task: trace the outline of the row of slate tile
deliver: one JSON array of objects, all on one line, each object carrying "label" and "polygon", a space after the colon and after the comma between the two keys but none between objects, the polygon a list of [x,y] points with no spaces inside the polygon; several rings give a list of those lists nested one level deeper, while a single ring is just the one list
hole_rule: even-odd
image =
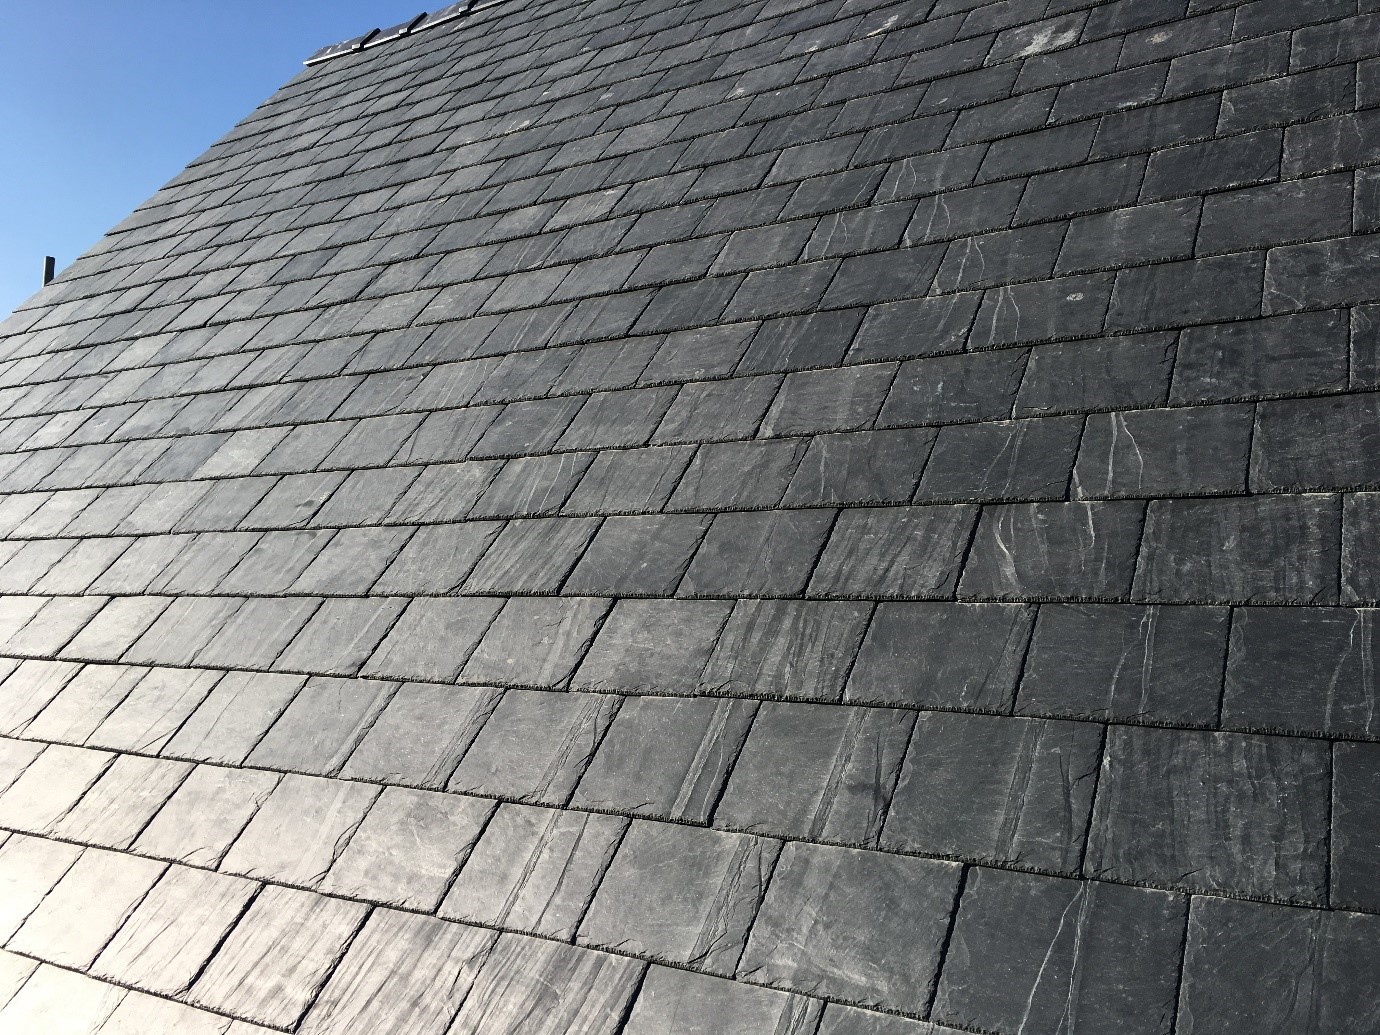
[{"label": "row of slate tile", "polygon": [[[1051,719],[713,698],[650,697],[477,688],[197,672],[24,664],[5,685],[29,696],[8,708],[8,732],[169,758],[115,757],[105,750],[53,746],[0,801],[0,824],[125,848],[191,770],[180,757],[256,767],[254,772],[212,771],[192,781],[158,824],[178,832],[221,830],[218,859],[285,770],[450,790],[471,795],[722,827],[1155,885],[1374,910],[1380,906],[1370,887],[1380,859],[1371,837],[1380,768],[1374,745],[1203,731],[1171,730]],[[318,880],[378,794],[371,783],[335,784],[358,812],[332,805],[331,782],[296,776],[232,855],[275,859],[263,873],[235,858],[228,865],[299,884]],[[14,774],[34,760],[42,740],[6,741]],[[332,830],[290,829],[303,816],[325,816],[340,825]],[[388,791],[383,825],[408,811]],[[228,793],[229,819],[209,815]],[[420,744],[412,732],[421,725],[434,733]],[[416,794],[417,807],[444,799]]]},{"label": "row of slate tile", "polygon": [[[1054,1023],[1071,1010],[1116,1018],[1131,1031],[1163,1031],[1178,1010],[1179,1030],[1246,1031],[1248,1024],[1308,1019],[1336,1031],[1363,1031],[1375,1006],[1362,992],[1373,947],[1373,918],[1066,880],[828,847],[744,843],[743,835],[717,834],[707,844],[690,828],[634,823],[620,844],[581,930],[582,944],[611,939],[615,956],[364,905],[271,884],[15,834],[0,842],[0,878],[8,888],[6,944],[11,950],[265,1023],[312,1032],[359,1030],[386,1032],[599,1032],[650,1031],[775,1030],[814,1031],[821,1004],[759,990],[761,984],[992,1031],[1018,1031],[1033,1021]],[[629,955],[694,968],[699,974],[654,969],[628,1029],[618,1029],[642,974]],[[883,1018],[830,1006],[840,1032],[890,1031]],[[544,851],[569,852],[573,831],[549,826]],[[752,983],[733,992],[703,974],[734,973]],[[653,872],[678,876],[673,895],[646,880]],[[710,1016],[678,1021],[679,1012],[697,1005]],[[847,973],[831,964],[840,951],[855,961]],[[599,976],[618,978],[611,993]]]},{"label": "row of slate tile", "polygon": [[[82,741],[156,663],[233,665],[235,657],[310,675],[347,675],[542,688],[573,687],[601,692],[784,699],[1090,719],[1367,739],[1377,736],[1374,609],[1315,608],[1306,611],[1208,606],[954,604],[947,602],[711,602],[621,600],[524,598],[413,604],[403,623],[404,601],[329,601],[293,636],[304,613],[291,602],[251,607],[236,600],[137,598],[4,598],[0,606],[8,653],[71,661],[4,661],[3,731],[23,731],[57,697],[59,714],[71,707],[58,693],[78,674],[81,660],[127,664],[88,666],[67,695],[82,706],[107,708],[83,727]],[[291,623],[260,634],[269,644],[235,651],[197,623],[219,615],[236,631],[275,619]],[[202,688],[185,706],[193,709],[219,673],[160,668],[145,689],[154,701],[165,696],[164,684]]]}]

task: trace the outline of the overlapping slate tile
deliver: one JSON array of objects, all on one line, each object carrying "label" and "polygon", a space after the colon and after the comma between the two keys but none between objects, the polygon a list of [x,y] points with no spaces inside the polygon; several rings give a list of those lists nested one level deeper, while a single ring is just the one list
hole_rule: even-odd
[{"label": "overlapping slate tile", "polygon": [[649,970],[625,1029],[631,1035],[697,1035],[728,1030],[743,1031],[770,1031],[784,1035],[801,1035],[814,1029],[822,1009],[822,1003],[797,996],[672,969],[654,966]]}]

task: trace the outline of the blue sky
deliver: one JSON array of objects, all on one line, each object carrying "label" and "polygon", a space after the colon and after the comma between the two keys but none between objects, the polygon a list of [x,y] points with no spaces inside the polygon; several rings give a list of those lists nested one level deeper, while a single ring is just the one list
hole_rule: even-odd
[{"label": "blue sky", "polygon": [[447,5],[441,0],[299,0],[46,0],[5,6],[5,30],[0,36],[0,231],[0,319],[40,287],[43,255],[55,255],[61,270],[301,68],[301,60],[322,46]]}]

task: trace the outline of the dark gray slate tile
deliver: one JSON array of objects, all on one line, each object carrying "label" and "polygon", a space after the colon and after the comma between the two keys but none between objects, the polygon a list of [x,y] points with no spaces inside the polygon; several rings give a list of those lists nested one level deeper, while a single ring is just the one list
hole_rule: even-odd
[{"label": "dark gray slate tile", "polygon": [[469,594],[545,594],[557,592],[585,550],[598,528],[600,522],[594,518],[567,518],[562,517],[510,521],[495,539],[464,583],[463,592]]},{"label": "dark gray slate tile", "polygon": [[937,424],[998,420],[1009,417],[1026,365],[1026,350],[1014,349],[1000,351],[916,359],[903,363],[878,418],[878,424],[883,426]]},{"label": "dark gray slate tile", "polygon": [[1222,724],[1235,728],[1300,731],[1328,735],[1371,737],[1380,735],[1380,719],[1375,715],[1380,689],[1372,658],[1377,635],[1375,611],[1369,609],[1331,608],[1239,608],[1234,615],[1222,711]]},{"label": "dark gray slate tile", "polygon": [[661,387],[600,393],[589,396],[556,445],[562,449],[586,449],[639,446],[647,444],[677,394],[675,388]]},{"label": "dark gray slate tile", "polygon": [[943,245],[922,245],[914,247],[850,257],[843,260],[821,303],[828,308],[868,305],[926,294],[938,269],[945,250]]},{"label": "dark gray slate tile", "polygon": [[762,705],[714,815],[714,825],[764,834],[875,847],[915,718],[908,712],[877,708],[826,707],[768,701]]},{"label": "dark gray slate tile", "polygon": [[850,362],[862,362],[958,352],[962,350],[976,314],[981,296],[978,291],[904,300],[871,306],[848,351],[847,358]]},{"label": "dark gray slate tile", "polygon": [[439,915],[464,922],[512,929],[571,941],[629,823],[625,818],[510,804],[501,805],[467,860],[439,910]]},{"label": "dark gray slate tile", "polygon": [[635,821],[622,843],[579,930],[578,943],[695,967],[699,971],[727,976],[734,973],[780,848],[779,842],[743,834],[725,833],[678,825]]},{"label": "dark gray slate tile", "polygon": [[1155,152],[1151,157],[1141,195],[1148,200],[1204,193],[1275,180],[1279,177],[1283,134],[1277,130],[1267,130]]},{"label": "dark gray slate tile", "polygon": [[1125,270],[1118,274],[1107,319],[1107,329],[1113,331],[1139,331],[1254,318],[1261,315],[1261,286],[1265,268],[1264,256],[1260,253],[1241,254],[1167,263]]},{"label": "dark gray slate tile", "polygon": [[502,607],[501,601],[488,598],[417,598],[412,601],[365,666],[361,675],[433,680],[438,683],[452,683]]},{"label": "dark gray slate tile", "polygon": [[371,915],[314,1003],[300,1030],[307,1035],[341,1035],[352,1030],[366,1030],[382,1035],[432,1035],[443,1031],[460,1007],[497,936],[493,933],[381,908]]},{"label": "dark gray slate tile", "polygon": [[977,425],[961,425],[942,427],[915,497],[918,502],[1020,499],[1064,499],[1084,422],[1079,417],[1058,417],[1045,419],[991,422]]},{"label": "dark gray slate tile", "polygon": [[808,434],[826,431],[855,430],[869,426],[877,415],[896,373],[896,364],[886,363],[799,372],[788,375],[776,399],[761,425],[760,434],[765,437]]},{"label": "dark gray slate tile", "polygon": [[845,355],[864,315],[862,309],[843,309],[766,321],[759,327],[747,351],[735,371],[738,376],[745,375],[836,366]]},{"label": "dark gray slate tile", "polygon": [[756,702],[728,699],[626,698],[570,800],[574,807],[698,823],[706,823],[732,765],[741,750],[757,710]]},{"label": "dark gray slate tile", "polygon": [[1181,337],[1171,401],[1181,403],[1294,394],[1347,387],[1347,323],[1344,311],[1335,310],[1187,329]]},{"label": "dark gray slate tile", "polygon": [[617,603],[573,680],[573,687],[609,690],[640,691],[653,690],[663,693],[692,693],[698,685],[700,676],[732,608],[732,603],[717,601],[622,600]]},{"label": "dark gray slate tile", "polygon": [[1301,244],[1270,249],[1264,280],[1264,314],[1272,314],[1373,301],[1375,297],[1374,270],[1380,255],[1380,246],[1373,236],[1357,236],[1310,244]]},{"label": "dark gray slate tile", "polygon": [[1099,783],[1085,867],[1089,877],[1320,904],[1326,899],[1328,786],[1330,761],[1327,745],[1304,739],[1114,726],[1109,729],[1103,773]]},{"label": "dark gray slate tile", "polygon": [[881,503],[904,503],[909,501],[929,457],[936,433],[933,429],[916,428],[886,431],[845,433],[818,436],[811,441],[788,486],[783,502],[787,506],[806,506],[814,504]]},{"label": "dark gray slate tile", "polygon": [[617,711],[620,699],[593,694],[573,694],[511,689],[507,690],[449,781],[448,790],[514,800],[563,805],[567,801]]},{"label": "dark gray slate tile", "polygon": [[892,598],[941,598],[953,595],[963,555],[978,514],[974,506],[927,506],[897,508],[845,510],[840,514],[809,584],[810,597]]},{"label": "dark gray slate tile", "polygon": [[[1016,222],[1035,222],[1103,209],[1129,206],[1135,202],[1145,170],[1146,156],[1135,155],[1101,162],[1094,162],[1039,174],[1031,178],[1029,186],[1023,195],[1016,213]],[[1028,61],[1023,71],[1023,78],[1034,66]]]},{"label": "dark gray slate tile", "polygon": [[305,677],[262,673],[229,672],[220,680],[164,747],[165,755],[233,765],[241,764],[305,684]]},{"label": "dark gray slate tile", "polygon": [[1034,619],[1034,610],[1016,605],[943,603],[882,603],[877,610],[849,678],[846,699],[850,701],[970,710],[1005,711],[1010,707]]},{"label": "dark gray slate tile", "polygon": [[669,446],[658,448],[607,451],[599,453],[563,508],[565,513],[576,514],[599,513],[620,514],[655,512],[664,507],[696,449],[692,446]]},{"label": "dark gray slate tile", "polygon": [[1266,491],[1296,491],[1380,487],[1380,394],[1369,393],[1310,399],[1293,399],[1263,403],[1259,408],[1259,417],[1252,450],[1251,488]]},{"label": "dark gray slate tile", "polygon": [[869,603],[845,601],[778,601],[739,599],[700,677],[700,687],[713,693],[736,696],[838,701],[873,608]]},{"label": "dark gray slate tile", "polygon": [[222,673],[212,671],[153,668],[87,739],[89,745],[150,754],[159,754],[184,722],[206,698]]},{"label": "dark gray slate tile", "polygon": [[1190,913],[1183,978],[1176,1030],[1184,1035],[1300,1030],[1358,1033],[1374,1028],[1380,1019],[1376,1001],[1368,991],[1377,960],[1377,917],[1199,897],[1194,899]]},{"label": "dark gray slate tile", "polygon": [[1344,603],[1380,603],[1380,495],[1372,492],[1344,496],[1343,540],[1342,549],[1342,592]]},{"label": "dark gray slate tile", "polygon": [[626,1035],[709,1035],[720,1032],[771,1032],[775,1035],[813,1035],[824,1004],[814,1000],[731,981],[653,965],[649,971],[627,1023]]},{"label": "dark gray slate tile", "polygon": [[496,706],[501,692],[487,687],[457,687],[411,682],[399,688],[365,734],[341,771],[342,777],[435,788],[442,788]]},{"label": "dark gray slate tile", "polygon": [[975,869],[966,885],[933,1011],[937,1020],[979,1030],[1070,1030],[1087,1025],[1100,1031],[1165,1035],[1173,1030],[1182,936],[1188,908],[1185,896],[1157,891],[981,869]]},{"label": "dark gray slate tile", "polygon": [[134,850],[143,855],[183,862],[195,866],[216,867],[227,850],[276,787],[280,778],[277,773],[213,766],[197,766],[134,842]]},{"label": "dark gray slate tile", "polygon": [[552,687],[564,683],[582,658],[611,605],[609,600],[590,597],[563,597],[558,599],[516,598],[508,600],[470,657],[460,677],[463,682],[511,686]]},{"label": "dark gray slate tile", "polygon": [[835,510],[813,510],[717,514],[680,585],[679,596],[768,596],[797,596],[803,591],[835,520]]},{"label": "dark gray slate tile", "polygon": [[1052,872],[1075,873],[1080,865],[1102,742],[1102,727],[1089,723],[979,715],[923,713],[917,721],[906,763],[888,813],[881,841],[887,847],[969,860],[996,862]]},{"label": "dark gray slate tile", "polygon": [[1380,822],[1380,745],[1358,743],[1339,743],[1334,746],[1332,798],[1332,831],[1329,904],[1332,908],[1364,910],[1375,913],[1380,907],[1380,895],[1377,891],[1377,879],[1380,875],[1380,839],[1375,835]]},{"label": "dark gray slate tile", "polygon": [[771,508],[778,505],[806,449],[805,439],[711,444],[700,447],[667,506],[677,510],[742,510]]},{"label": "dark gray slate tile", "polygon": [[1017,709],[1020,713],[1209,726],[1217,721],[1230,617],[1229,609],[1218,607],[1170,607],[1133,605],[1051,604],[1042,606],[1020,684]]},{"label": "dark gray slate tile", "polygon": [[830,1003],[826,1008],[819,1035],[954,1035],[956,1030],[925,1022],[911,1020],[890,1014],[879,1013]]},{"label": "dark gray slate tile", "polygon": [[417,528],[369,589],[374,594],[414,595],[419,594],[444,594],[454,591],[463,583],[503,527],[501,522],[476,521],[459,524],[432,525]]},{"label": "dark gray slate tile", "polygon": [[[924,1012],[935,983],[950,916],[955,904],[961,868],[958,864],[841,848],[789,843],[783,851],[742,960],[738,975],[754,982],[912,1014]],[[847,968],[837,966],[838,959],[849,959]]]},{"label": "dark gray slate tile", "polygon": [[1242,499],[1153,501],[1149,506],[1134,595],[1145,600],[1171,602],[1271,603],[1334,603],[1337,597],[1340,539],[1340,505],[1337,497],[1325,495],[1261,496]]},{"label": "dark gray slate tile", "polygon": [[338,771],[384,708],[396,688],[394,684],[360,679],[311,678],[246,759],[247,764],[267,769],[329,775]]},{"label": "dark gray slate tile", "polygon": [[504,465],[501,461],[476,461],[467,463],[439,464],[426,467],[389,512],[387,520],[392,523],[457,521],[464,518]]},{"label": "dark gray slate tile", "polygon": [[616,1035],[642,978],[643,965],[633,960],[543,940],[504,933],[487,958],[448,1035]]},{"label": "dark gray slate tile", "polygon": [[516,458],[505,463],[477,503],[470,510],[468,516],[478,518],[491,517],[536,516],[551,513],[559,509],[578,483],[592,461],[592,453],[565,453],[546,456]]},{"label": "dark gray slate tile", "polygon": [[1197,240],[1197,252],[1201,255],[1349,235],[1352,228],[1352,183],[1349,173],[1261,186],[1207,197],[1203,203],[1202,221]]},{"label": "dark gray slate tile", "polygon": [[1101,331],[1112,291],[1114,276],[1110,272],[1068,277],[1007,286],[987,290],[972,330],[970,349],[987,349],[1019,344],[1095,335]]},{"label": "dark gray slate tile", "polygon": [[1085,499],[1215,495],[1245,493],[1255,408],[1245,404],[1185,408],[1144,410],[1092,415],[1088,418],[1071,484],[1074,496]]},{"label": "dark gray slate tile", "polygon": [[935,278],[934,289],[937,294],[1046,278],[1051,275],[1066,229],[1062,223],[1050,223],[1012,230],[1005,230],[953,242],[946,251],[944,261]]},{"label": "dark gray slate tile", "polygon": [[1033,349],[1012,411],[1015,417],[1035,416],[1071,411],[1123,409],[1163,405],[1168,395],[1175,356],[1175,335],[1171,333],[1115,337],[1088,341],[1051,344]]},{"label": "dark gray slate tile", "polygon": [[432,791],[387,786],[332,863],[319,887],[326,893],[424,911],[434,910],[447,890],[451,880],[471,850],[496,806],[491,802]]},{"label": "dark gray slate tile", "polygon": [[674,593],[710,525],[711,518],[706,514],[611,517],[603,522],[588,549],[562,588],[564,593],[583,593],[613,596],[668,596]]},{"label": "dark gray slate tile", "polygon": [[1256,84],[1225,91],[1217,132],[1225,134],[1308,121],[1352,111],[1356,101],[1356,72],[1352,67],[1341,65],[1272,79]]},{"label": "dark gray slate tile", "polygon": [[349,675],[357,672],[394,625],[407,603],[404,598],[345,598],[324,600],[293,639],[272,663],[277,669]]},{"label": "dark gray slate tile", "polygon": [[1074,273],[1098,269],[1113,269],[1175,259],[1187,259],[1193,254],[1195,237],[1198,231],[1200,198],[1186,198],[1177,200],[1119,209],[1074,220],[1063,243],[1055,270],[1060,273]]},{"label": "dark gray slate tile", "polygon": [[964,597],[1006,599],[1112,599],[1125,596],[1130,590],[1142,525],[1143,506],[1133,502],[1051,503],[1017,504],[985,508],[965,566],[959,593]]},{"label": "dark gray slate tile", "polygon": [[651,438],[656,443],[706,442],[753,437],[780,387],[781,378],[775,374],[686,384],[681,387],[667,413]]},{"label": "dark gray slate tile", "polygon": [[748,347],[748,342],[758,327],[756,322],[707,327],[671,333],[664,337],[656,353],[641,375],[640,383],[647,384],[688,381],[727,376],[732,373]]},{"label": "dark gray slate tile", "polygon": [[1025,186],[1020,180],[1006,180],[974,187],[935,194],[921,200],[916,208],[915,215],[906,232],[908,240],[927,242],[963,238],[986,231],[1004,229],[1010,225]]}]

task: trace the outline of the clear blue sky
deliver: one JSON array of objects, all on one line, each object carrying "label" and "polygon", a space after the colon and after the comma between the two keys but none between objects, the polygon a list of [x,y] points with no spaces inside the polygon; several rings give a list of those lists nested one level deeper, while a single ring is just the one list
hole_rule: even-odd
[{"label": "clear blue sky", "polygon": [[301,68],[301,61],[322,46],[447,5],[443,0],[234,0],[47,0],[4,5],[4,28],[0,40],[0,319],[40,287],[43,255],[54,255],[61,270]]}]

